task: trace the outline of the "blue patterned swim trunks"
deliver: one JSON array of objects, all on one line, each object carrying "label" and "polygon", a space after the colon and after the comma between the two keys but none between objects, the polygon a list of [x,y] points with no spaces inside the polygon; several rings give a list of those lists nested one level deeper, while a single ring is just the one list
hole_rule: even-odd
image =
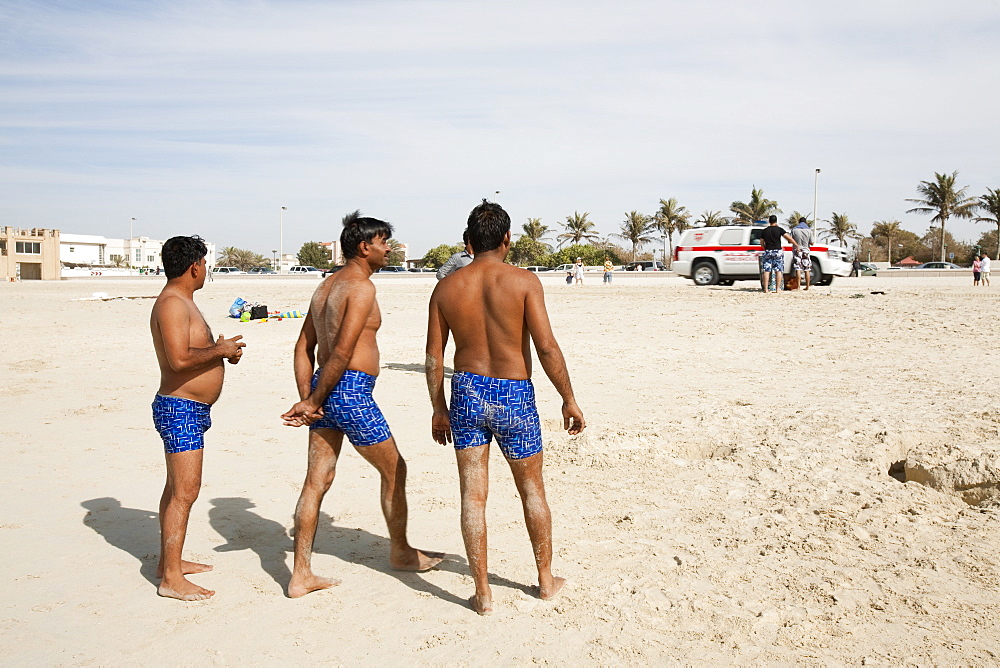
[{"label": "blue patterned swim trunks", "polygon": [[772,250],[764,250],[761,261],[761,271],[768,272],[784,272],[784,259],[783,250],[779,249]]},{"label": "blue patterned swim trunks", "polygon": [[458,370],[451,379],[451,396],[450,419],[452,435],[456,450],[489,444],[494,435],[504,457],[514,460],[530,457],[542,451],[542,438],[533,385],[530,379],[524,380],[496,379]]},{"label": "blue patterned swim trunks", "polygon": [[210,415],[211,405],[185,398],[168,395],[157,394],[152,404],[153,421],[156,429],[163,440],[165,453],[172,454],[204,448],[204,434],[211,426],[211,419]]},{"label": "blue patterned swim trunks", "polygon": [[[376,376],[348,368],[323,403],[324,416],[310,426],[310,430],[319,429],[331,429],[342,431],[354,446],[360,447],[378,444],[391,438],[391,431],[380,409],[374,401],[372,394],[376,381]],[[319,375],[318,369],[312,377],[311,387],[315,388]]]}]

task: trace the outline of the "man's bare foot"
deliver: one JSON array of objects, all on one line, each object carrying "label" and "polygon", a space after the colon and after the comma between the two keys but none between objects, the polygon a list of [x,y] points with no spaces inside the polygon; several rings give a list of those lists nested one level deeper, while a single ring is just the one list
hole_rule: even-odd
[{"label": "man's bare foot", "polygon": [[491,595],[481,597],[478,595],[473,595],[468,599],[473,610],[482,616],[490,615],[493,611]]},{"label": "man's bare foot", "polygon": [[439,564],[443,559],[445,553],[439,552],[426,552],[411,548],[409,553],[401,556],[390,555],[390,564],[393,569],[401,571],[422,572],[430,570]]},{"label": "man's bare foot", "polygon": [[[182,560],[181,565],[181,571],[183,575],[207,572],[213,570],[213,566],[211,565]],[[156,572],[156,578],[163,578],[163,568],[162,564],[158,564]]]},{"label": "man's bare foot", "polygon": [[556,597],[560,592],[566,583],[565,579],[561,577],[552,577],[551,584],[544,587],[540,586],[539,589],[539,597],[543,600],[550,600]]},{"label": "man's bare foot", "polygon": [[216,591],[206,589],[192,583],[182,576],[178,580],[169,582],[165,581],[158,586],[158,594],[163,597],[173,598],[184,601],[191,601],[204,600],[212,597]]},{"label": "man's bare foot", "polygon": [[293,574],[288,586],[288,596],[291,598],[298,598],[314,591],[330,588],[338,585],[342,582],[338,579],[324,578],[311,574],[299,577]]}]

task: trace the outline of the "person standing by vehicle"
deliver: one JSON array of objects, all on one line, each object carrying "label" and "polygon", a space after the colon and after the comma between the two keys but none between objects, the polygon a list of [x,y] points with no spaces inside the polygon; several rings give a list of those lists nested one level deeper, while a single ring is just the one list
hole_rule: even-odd
[{"label": "person standing by vehicle", "polygon": [[804,290],[808,290],[810,286],[811,274],[811,265],[810,248],[812,241],[812,231],[808,225],[805,218],[801,217],[798,223],[791,231],[791,236],[799,246],[793,251],[793,270],[797,272],[799,277],[800,283],[804,285]]},{"label": "person standing by vehicle", "polygon": [[763,252],[761,262],[763,273],[762,285],[766,294],[769,290],[770,276],[774,272],[776,280],[774,293],[778,293],[783,280],[784,264],[782,244],[782,239],[787,239],[796,250],[799,246],[797,241],[783,229],[777,225],[777,216],[771,215],[769,219],[769,225],[762,231],[760,242]]},{"label": "person standing by vehicle", "polygon": [[852,263],[852,269],[849,277],[860,277],[861,262],[859,258],[855,257]]},{"label": "person standing by vehicle", "polygon": [[608,257],[605,257],[604,264],[603,284],[609,285],[612,283],[614,266]]},{"label": "person standing by vehicle", "polygon": [[990,286],[991,257],[985,253],[981,255],[981,284],[986,287]]},{"label": "person standing by vehicle", "polygon": [[975,255],[972,265],[972,269],[974,281],[974,286],[978,286],[980,284],[981,274],[981,260],[979,255]]}]

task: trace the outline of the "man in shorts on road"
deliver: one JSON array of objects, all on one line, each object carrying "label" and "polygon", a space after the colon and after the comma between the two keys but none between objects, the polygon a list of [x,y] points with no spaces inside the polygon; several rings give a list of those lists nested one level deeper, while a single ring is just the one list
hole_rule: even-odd
[{"label": "man in shorts on road", "polygon": [[339,584],[339,580],[318,577],[311,571],[311,559],[320,505],[333,480],[345,433],[360,455],[377,469],[381,477],[381,503],[390,538],[389,564],[398,571],[426,571],[436,566],[444,555],[416,550],[407,543],[407,503],[405,493],[406,467],[384,417],[372,396],[380,365],[376,335],[382,321],[371,275],[387,265],[392,225],[379,220],[362,216],[357,211],[345,217],[340,241],[345,261],[344,268],[324,279],[316,290],[295,347],[294,373],[301,400],[282,416],[287,426],[310,425],[307,475],[295,512],[294,563],[287,595],[294,598]]},{"label": "man in shorts on road", "polygon": [[205,432],[211,427],[210,409],[221,394],[224,377],[224,359],[233,364],[239,363],[244,345],[239,335],[227,340],[220,335],[215,341],[207,323],[193,300],[193,293],[203,287],[208,274],[205,257],[208,249],[201,238],[196,236],[170,238],[162,246],[162,259],[167,281],[151,310],[150,327],[161,376],[160,386],[152,404],[153,422],[164,444],[167,475],[159,506],[161,541],[160,557],[156,573],[162,579],[157,592],[162,596],[188,601],[208,599],[216,593],[187,581],[186,575],[211,571],[211,565],[184,561],[182,554],[191,508],[200,492]]},{"label": "man in shorts on road", "polygon": [[[469,602],[479,615],[492,612],[492,596],[488,581],[485,507],[487,498],[489,444],[494,437],[507,461],[520,497],[537,567],[540,599],[553,599],[564,585],[563,578],[552,576],[551,517],[542,479],[542,439],[531,376],[530,339],[545,372],[563,399],[562,412],[565,427],[571,435],[580,433],[585,427],[584,417],[575,400],[564,358],[551,330],[540,281],[535,274],[504,263],[511,244],[509,215],[497,204],[485,201],[468,216],[468,232],[476,258],[469,266],[438,283],[430,299],[427,344],[426,375],[433,409],[432,438],[443,445],[454,440],[460,481],[462,531],[476,592]],[[454,334],[455,348],[450,410],[445,398],[443,358],[449,334]]]},{"label": "man in shorts on road", "polygon": [[805,218],[801,217],[796,226],[791,229],[790,234],[798,245],[793,252],[793,270],[797,272],[800,284],[804,286],[804,290],[809,290],[811,279],[811,264],[810,249],[812,241],[812,231]]},{"label": "man in shorts on road", "polygon": [[782,244],[782,239],[786,239],[797,249],[799,244],[782,228],[777,225],[777,216],[771,215],[769,219],[769,225],[761,232],[760,243],[764,250],[760,260],[763,273],[762,287],[765,293],[769,291],[771,272],[776,273],[775,292],[776,294],[782,285],[784,268],[784,262]]}]

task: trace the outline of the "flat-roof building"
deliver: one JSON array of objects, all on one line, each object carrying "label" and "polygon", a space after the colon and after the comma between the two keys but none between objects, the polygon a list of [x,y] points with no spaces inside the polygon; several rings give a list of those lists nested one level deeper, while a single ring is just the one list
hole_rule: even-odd
[{"label": "flat-roof building", "polygon": [[7,226],[0,228],[0,280],[58,280],[62,277],[59,253],[60,233],[58,229],[34,228],[27,229]]}]

